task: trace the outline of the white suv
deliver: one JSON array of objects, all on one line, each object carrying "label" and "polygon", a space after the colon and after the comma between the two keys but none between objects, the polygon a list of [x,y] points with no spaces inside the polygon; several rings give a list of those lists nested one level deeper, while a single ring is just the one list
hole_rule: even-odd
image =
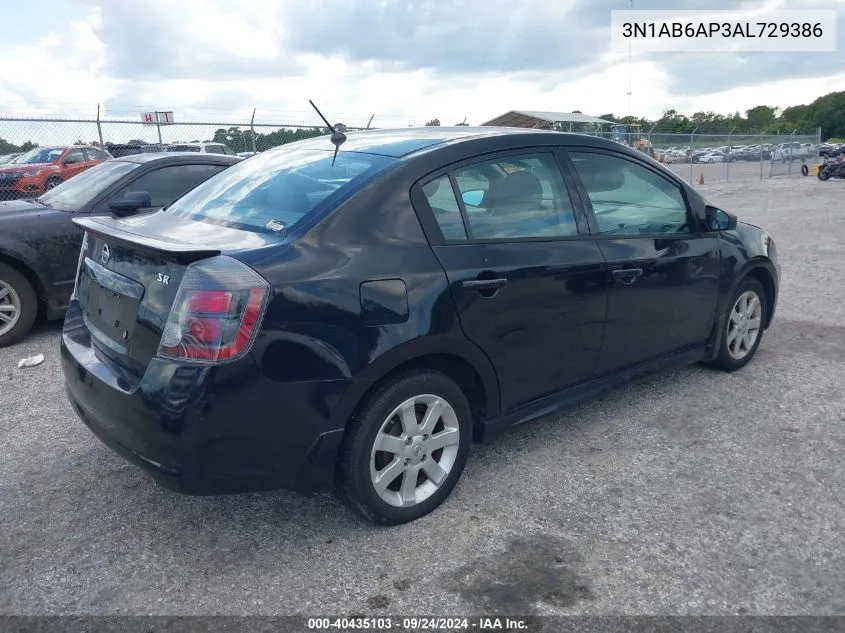
[{"label": "white suv", "polygon": [[170,152],[193,152],[214,154],[237,155],[234,151],[225,144],[213,142],[193,142],[191,143],[174,143],[167,146],[165,151]]}]

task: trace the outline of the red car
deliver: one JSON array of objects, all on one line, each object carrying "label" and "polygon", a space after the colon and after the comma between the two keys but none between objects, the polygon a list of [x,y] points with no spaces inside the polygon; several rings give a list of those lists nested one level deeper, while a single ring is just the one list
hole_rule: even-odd
[{"label": "red car", "polygon": [[110,158],[110,154],[98,147],[77,145],[68,147],[37,147],[20,156],[11,163],[0,167],[0,199],[9,199],[37,196],[85,170]]}]

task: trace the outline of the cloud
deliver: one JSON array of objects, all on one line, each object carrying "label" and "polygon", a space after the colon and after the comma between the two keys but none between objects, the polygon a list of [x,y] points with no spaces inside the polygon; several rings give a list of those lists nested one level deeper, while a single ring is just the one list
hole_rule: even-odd
[{"label": "cloud", "polygon": [[[375,125],[419,125],[431,118],[478,123],[510,109],[579,110],[594,114],[626,114],[629,69],[633,80],[632,113],[653,117],[669,106],[688,112],[707,108],[722,111],[745,110],[763,93],[773,106],[807,102],[841,85],[841,79],[824,79],[841,71],[838,54],[710,54],[636,55],[632,65],[610,54],[610,9],[626,9],[626,0],[455,0],[449,3],[438,0],[138,0],[77,0],[63,9],[74,14],[69,23],[51,22],[0,50],[0,110],[94,115],[97,103],[105,103],[106,115],[137,119],[144,110],[174,109],[178,120],[246,121],[255,107],[257,122],[319,124],[307,101],[313,98],[333,120],[361,126],[376,112]],[[769,6],[815,8],[845,7],[844,0],[634,0],[638,9],[730,9]],[[839,25],[840,51],[845,29]]]},{"label": "cloud", "polygon": [[117,2],[113,0],[86,0],[86,4],[97,9],[101,17],[96,29],[98,37],[108,49],[107,70],[113,76],[128,80],[201,79],[220,81],[247,76],[279,77],[301,74],[304,69],[285,50],[286,32],[278,15],[280,3],[270,0],[228,1],[218,0],[139,0],[131,2]]}]

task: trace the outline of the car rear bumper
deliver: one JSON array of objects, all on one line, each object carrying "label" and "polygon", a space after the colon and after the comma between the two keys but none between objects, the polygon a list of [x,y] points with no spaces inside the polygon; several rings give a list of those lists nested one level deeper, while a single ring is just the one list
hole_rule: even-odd
[{"label": "car rear bumper", "polygon": [[97,353],[72,304],[62,333],[61,356],[67,395],[81,421],[107,446],[153,475],[164,486],[187,494],[208,495],[285,488],[306,491],[330,490],[334,477],[334,464],[343,429],[330,429],[326,404],[347,387],[347,380],[288,384],[268,383],[251,357],[230,365],[214,368],[153,359],[139,384],[131,388],[119,371]]}]

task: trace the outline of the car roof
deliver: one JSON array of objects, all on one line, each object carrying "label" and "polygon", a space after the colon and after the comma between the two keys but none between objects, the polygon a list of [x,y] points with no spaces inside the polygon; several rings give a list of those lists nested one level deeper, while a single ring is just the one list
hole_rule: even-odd
[{"label": "car roof", "polygon": [[[599,147],[618,146],[615,142],[584,134],[565,133],[547,130],[486,126],[475,127],[467,126],[441,127],[432,126],[427,127],[369,130],[347,133],[347,139],[341,147],[341,151],[378,154],[396,158],[406,158],[413,154],[434,149],[441,146],[469,141],[474,139],[509,136],[520,142],[544,139],[540,142],[548,142],[548,135],[555,135],[561,137],[561,142],[570,143],[574,141],[579,145]],[[331,149],[329,134],[295,142],[281,147],[289,147],[294,146],[298,149]]]},{"label": "car roof", "polygon": [[117,162],[130,162],[140,164],[145,164],[155,162],[177,162],[184,163],[187,158],[191,159],[189,162],[200,164],[225,164],[230,165],[241,161],[242,157],[220,154],[208,154],[192,152],[157,152],[155,153],[145,153],[128,155],[119,157],[111,160]]}]

